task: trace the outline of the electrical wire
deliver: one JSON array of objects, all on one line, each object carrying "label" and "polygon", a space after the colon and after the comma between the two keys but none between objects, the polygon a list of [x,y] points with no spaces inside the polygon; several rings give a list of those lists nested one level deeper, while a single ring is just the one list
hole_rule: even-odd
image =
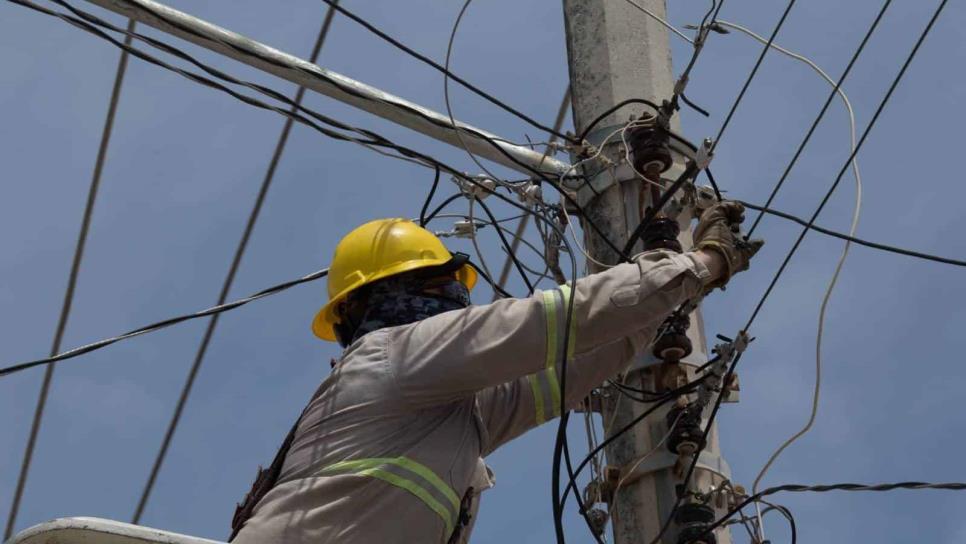
[{"label": "electrical wire", "polygon": [[716,148],[742,100],[746,92],[757,73],[775,38],[784,24],[792,8],[797,0],[789,0],[784,10],[782,15],[774,28],[767,42],[743,85],[741,90],[732,105],[724,121],[712,143],[712,152]]},{"label": "electrical wire", "polygon": [[[752,489],[753,493],[757,493],[759,484],[773,464],[783,452],[812,428],[817,416],[821,386],[821,345],[824,329],[824,321],[828,303],[852,243],[847,241],[824,296],[820,308],[816,344],[816,376],[810,415],[804,426],[781,444],[771,455],[756,477]],[[907,67],[944,6],[946,0],[943,0],[903,67],[867,128],[858,146],[854,146],[850,155],[850,161],[854,159],[861,145],[876,121],[878,116]],[[812,224],[834,191],[849,165],[848,161],[837,177],[835,182],[808,224]],[[853,236],[857,227],[861,201],[861,185],[858,185],[856,196],[856,203],[849,235]],[[775,277],[776,281],[793,253],[797,250],[798,245],[810,229],[805,228]],[[892,0],[886,0],[869,34],[870,36]],[[756,509],[759,513],[759,536],[763,538],[760,516],[760,509],[756,503]],[[758,217],[764,216],[763,211]],[[777,186],[773,193],[777,191]]]},{"label": "electrical wire", "polygon": [[[463,149],[475,164],[492,179],[496,180],[500,179],[482,164],[478,158],[469,149],[458,125],[455,120],[452,108],[449,91],[449,68],[452,55],[452,51],[459,25],[464,15],[472,0],[465,0],[452,27],[448,41],[445,59],[443,79],[444,102],[446,107],[447,114],[453,129]],[[552,148],[547,147],[547,154]]]},{"label": "electrical wire", "polygon": [[328,273],[328,267],[302,277],[270,287],[244,298],[193,313],[165,319],[133,330],[123,334],[94,342],[42,359],[20,363],[0,369],[0,377],[38,366],[47,365],[72,358],[101,349],[117,342],[163,329],[184,322],[229,311],[265,297],[279,293],[295,286],[325,277]]},{"label": "electrical wire", "polygon": [[435,172],[434,180],[431,189],[426,198],[420,212],[419,219],[419,225],[425,227],[426,223],[427,223],[426,214],[427,209],[431,202],[431,201],[435,194],[439,184],[440,178],[440,170],[438,166],[434,166]]},{"label": "electrical wire", "polygon": [[[557,134],[562,128],[568,107],[571,101],[571,87],[568,85],[557,112],[554,124],[554,135],[551,136],[550,143],[555,145]],[[513,252],[517,251],[519,245],[519,241],[523,239],[523,235],[529,222],[530,215],[524,215],[520,220],[515,230],[514,242],[511,247]],[[504,261],[499,278],[499,284],[502,288],[508,279],[512,263],[508,256]],[[544,154],[544,159],[548,156],[550,149],[548,148]]]},{"label": "electrical wire", "polygon": [[[942,0],[916,42],[874,113],[870,121],[854,149],[839,172],[835,180],[809,221],[808,226],[812,225],[831,197],[855,156],[861,148],[909,66],[944,8],[948,0]],[[784,270],[810,229],[805,227],[773,278],[765,293],[755,308],[742,330],[748,331]],[[705,429],[705,436],[710,431],[722,399],[719,395]],[[654,542],[658,541],[669,525],[675,511],[681,500],[680,496],[661,532]],[[741,357],[739,353],[732,363],[725,378],[725,384],[731,377]],[[697,452],[683,481],[686,486],[696,465],[698,457]],[[716,523],[705,532],[709,532],[719,524]],[[760,498],[759,493],[752,496]]]},{"label": "electrical wire", "polygon": [[[827,74],[811,61],[781,48],[773,43],[768,45],[785,54],[804,62],[814,69],[820,76],[832,85],[832,89],[823,106],[770,195],[764,207],[770,206],[828,109],[836,95],[843,99],[849,115],[851,152],[856,149],[855,118],[851,105],[841,88],[844,81],[848,76],[892,1],[886,0],[839,79],[834,83]],[[819,312],[815,353],[815,384],[810,415],[805,425],[777,448],[756,477],[753,486],[753,492],[757,491],[759,483],[781,453],[813,427],[817,414],[820,396],[822,360],[821,355],[821,346],[828,303],[851,247],[851,242],[847,241],[823,297]],[[861,176],[854,155],[851,164],[856,183],[856,196],[849,236],[854,236],[857,228],[861,210],[862,196]],[[763,38],[739,25],[718,23],[724,26],[734,28],[751,36],[760,42],[766,43]],[[758,520],[758,540],[764,540],[763,526],[760,506],[756,502],[755,507]],[[762,210],[748,231],[748,236],[751,236],[765,214]]]},{"label": "electrical wire", "polygon": [[642,6],[633,0],[624,0],[628,3],[639,10],[643,12],[666,28],[673,33],[693,46],[695,42],[685,34],[673,26],[668,21]]},{"label": "electrical wire", "polygon": [[556,137],[569,141],[568,137],[560,131],[559,127],[550,128],[537,121],[473,85],[455,74],[447,67],[442,66],[428,57],[417,52],[373,25],[364,19],[338,4],[338,0],[322,0],[350,19],[359,24],[372,33],[398,49],[428,65],[482,98],[533,126]]},{"label": "electrical wire", "polygon": [[[73,298],[89,231],[93,212],[106,159],[129,56],[126,52],[122,52],[118,61],[107,112],[90,184],[61,309],[50,352],[51,357],[56,355],[59,351],[72,306]],[[29,471],[56,365],[48,365],[45,371],[27,442],[4,533],[4,540],[9,539],[12,535]],[[132,18],[127,25],[128,31],[133,31],[136,23]],[[125,41],[130,46],[130,37]]]},{"label": "electrical wire", "polygon": [[886,492],[900,489],[911,490],[924,490],[928,489],[935,490],[962,491],[966,490],[966,483],[955,482],[945,483],[912,482],[905,482],[877,484],[872,485],[868,484],[844,483],[820,485],[787,484],[769,488],[748,497],[723,516],[708,526],[702,534],[696,536],[691,542],[700,542],[701,538],[723,525],[743,508],[764,497],[782,492],[792,492],[796,493],[813,492],[823,493],[833,491],[872,492]]},{"label": "electrical wire", "polygon": [[966,267],[966,260],[954,259],[883,244],[862,239],[816,225],[809,225],[807,221],[799,217],[784,212],[754,204],[740,199],[735,199],[747,208],[776,216],[794,222],[817,232],[863,246],[883,251],[939,263],[962,267]]},{"label": "electrical wire", "polygon": [[[219,314],[214,314],[210,318],[201,342],[198,349],[152,467],[130,523],[139,524],[181,418],[184,408],[192,390],[194,382],[203,362],[218,322]],[[292,117],[287,116],[264,177],[218,297],[216,305],[222,305],[226,301],[256,223],[288,140],[294,121]],[[326,13],[310,56],[310,62],[316,63],[330,28],[335,12],[331,6]],[[292,112],[297,111],[297,106],[302,104],[306,88],[301,85],[296,92]],[[437,182],[439,170],[437,166]]]}]

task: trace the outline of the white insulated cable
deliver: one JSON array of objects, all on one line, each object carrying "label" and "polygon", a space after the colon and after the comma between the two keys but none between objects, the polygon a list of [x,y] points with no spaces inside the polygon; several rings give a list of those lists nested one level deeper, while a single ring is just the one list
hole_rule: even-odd
[{"label": "white insulated cable", "polygon": [[[781,454],[798,439],[811,430],[816,419],[820,397],[822,360],[821,350],[827,306],[851,247],[851,240],[846,242],[824,295],[820,309],[818,321],[815,352],[816,374],[810,415],[805,425],[777,448],[757,475],[752,488],[752,494],[757,493],[761,480]],[[862,185],[860,172],[854,153],[856,145],[856,126],[853,108],[843,89],[839,86],[837,92],[848,111],[850,123],[850,143],[853,156],[851,164],[856,186],[856,196],[849,233],[849,237],[854,237],[860,217],[862,200]],[[810,59],[773,43],[770,47],[787,56],[807,64],[834,88],[836,84],[834,80]],[[764,44],[768,43],[766,39],[743,26],[718,19],[718,25],[739,31]],[[755,506],[758,521],[759,541],[765,540],[760,505],[756,502]]]}]

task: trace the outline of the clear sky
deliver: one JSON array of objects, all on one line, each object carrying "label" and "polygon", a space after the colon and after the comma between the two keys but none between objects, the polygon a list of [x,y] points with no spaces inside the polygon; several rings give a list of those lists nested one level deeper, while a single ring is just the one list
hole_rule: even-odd
[{"label": "clear sky", "polygon": [[[71,347],[214,303],[284,119],[144,63],[131,60],[64,347]],[[766,484],[964,480],[963,360],[966,286],[962,269],[854,247],[828,311],[823,389],[818,424],[771,471]],[[115,47],[56,20],[3,1],[0,12],[0,366],[47,355],[56,323],[118,56]],[[310,335],[309,320],[325,297],[322,282],[303,286],[223,315],[142,523],[219,540],[226,537],[234,505],[249,487],[257,465],[266,464],[338,350]],[[20,529],[54,517],[85,515],[127,520],[132,513],[205,325],[201,319],[101,350],[58,366],[18,524]],[[961,171],[966,7],[951,2],[859,156],[866,188],[860,237],[960,258],[966,257]],[[417,215],[432,173],[296,126],[231,294],[236,298],[325,266],[340,235],[370,218]],[[819,303],[843,243],[812,233],[797,254],[751,331],[758,338],[741,363],[742,401],[721,408],[721,446],[738,482],[748,485],[773,449],[807,419],[814,377],[814,347]],[[457,40],[453,71],[549,125],[568,81],[560,2],[491,0],[471,5]],[[716,178],[729,195],[762,203],[827,96],[828,86],[801,63],[771,53],[717,150]],[[960,542],[966,539],[966,496],[945,492],[777,496],[797,514],[801,542]],[[474,542],[546,543],[552,540],[549,489],[553,425],[545,425],[490,457],[498,483],[484,498]],[[441,77],[337,15],[319,64],[438,110],[444,109]],[[325,12],[316,0],[283,2],[170,0],[170,5],[294,54],[307,57]],[[777,42],[809,56],[837,78],[881,4],[875,0],[814,0],[797,4]],[[845,86],[863,128],[937,2],[896,1]],[[693,139],[714,135],[760,49],[749,37],[713,35],[692,76],[688,96],[713,113],[707,120],[685,109],[682,130]],[[708,333],[733,334],[746,319],[801,227],[767,217],[760,231],[768,244],[746,274],[704,304]],[[778,208],[808,217],[848,156],[848,122],[837,101],[775,203]],[[345,5],[425,54],[441,60],[460,3],[420,0],[402,3],[344,1]],[[0,379],[0,511],[6,518],[42,374],[39,369]],[[460,151],[310,93],[306,104],[324,113],[369,128],[475,173],[477,167]],[[544,136],[463,90],[453,90],[455,116],[513,140]],[[727,3],[720,16],[768,35],[785,3],[758,0]],[[854,199],[854,183],[847,177],[818,223],[845,231]],[[294,86],[169,38],[212,64],[291,94]],[[670,5],[670,20],[678,26],[699,21],[707,3],[681,0]],[[493,267],[503,259],[491,233],[484,231],[484,253]],[[567,519],[571,542],[590,541],[574,512]],[[689,46],[673,39],[675,68],[681,70]],[[774,542],[787,541],[786,529],[776,520],[767,524]],[[577,450],[585,439],[576,425],[570,434]],[[78,1],[119,25],[124,19]],[[473,295],[480,304],[490,298],[483,287]]]}]

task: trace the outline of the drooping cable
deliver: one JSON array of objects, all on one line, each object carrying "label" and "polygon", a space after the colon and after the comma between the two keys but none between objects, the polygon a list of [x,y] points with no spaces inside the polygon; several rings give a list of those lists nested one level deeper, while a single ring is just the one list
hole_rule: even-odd
[{"label": "drooping cable", "polygon": [[[832,195],[874,126],[892,95],[934,24],[940,15],[948,0],[942,0],[916,42],[877,108],[856,146],[840,170],[831,187],[807,224],[812,226]],[[765,293],[755,308],[742,330],[748,331],[775,285],[810,229],[806,226],[791,249],[769,285]],[[709,417],[705,431],[706,435],[713,423],[722,397],[719,396],[715,404],[715,408]],[[725,384],[729,380],[741,357],[740,353],[732,363],[725,378]],[[696,453],[684,480],[685,487],[697,463],[698,457]],[[670,522],[670,517],[662,528],[661,535],[665,531]],[[715,524],[705,532],[712,530],[719,524]],[[676,504],[680,503],[680,496]],[[660,534],[655,541],[660,539]],[[676,505],[672,512],[678,507]]]},{"label": "drooping cable", "polygon": [[[74,294],[102,174],[106,160],[115,117],[129,57],[125,50],[119,58],[107,112],[83,215],[59,318],[50,352],[51,357],[58,354],[71,310]],[[45,371],[27,442],[4,533],[4,541],[11,537],[14,528],[37,440],[54,371],[56,365],[48,365]],[[133,32],[136,23],[132,18],[127,25],[127,29]],[[129,46],[131,39],[129,36],[125,41]]]},{"label": "drooping cable", "polygon": [[748,330],[758,314],[803,240],[833,194],[849,166],[851,160],[855,157],[878,120],[881,114],[933,26],[949,0],[942,0],[916,42],[890,86],[887,92],[877,107],[869,123],[863,133],[855,149],[850,155],[836,177],[832,185],[800,234],[795,243],[785,258],[748,320],[743,330]]},{"label": "drooping cable", "polygon": [[[891,3],[887,1],[883,5],[839,79],[835,82],[820,68],[813,62],[772,43],[768,45],[780,52],[807,64],[833,87],[818,115],[767,199],[764,208],[768,208],[771,204],[824,116],[836,94],[842,99],[849,115],[850,125],[850,148],[854,152],[856,145],[856,136],[854,112],[842,88],[842,84],[849,74]],[[777,448],[756,477],[753,487],[753,492],[757,491],[760,481],[783,451],[812,428],[817,415],[821,386],[822,353],[821,346],[828,303],[850,250],[851,242],[847,241],[824,294],[819,313],[815,352],[815,383],[810,414],[806,424],[798,431]],[[853,237],[857,228],[861,209],[862,195],[861,176],[854,156],[851,164],[856,183],[856,197],[849,237]],[[718,22],[723,26],[736,29],[752,37],[761,43],[768,43],[758,35],[741,26],[726,22]],[[765,540],[760,506],[756,502],[758,540]],[[747,233],[750,237],[766,213],[761,210]]]},{"label": "drooping cable", "polygon": [[[217,325],[219,314],[214,314],[210,318],[165,433],[163,439],[133,515],[131,523],[138,524],[143,514],[179,423],[185,406]],[[222,305],[226,301],[256,223],[288,140],[294,121],[293,117],[287,117],[271,158],[266,172],[219,294],[216,305]],[[323,46],[336,11],[331,6],[326,13],[311,53],[310,62],[316,62]],[[299,106],[304,99],[305,87],[301,85],[295,93],[294,103]],[[297,106],[292,106],[293,113],[297,110]]]},{"label": "drooping cable", "polygon": [[[372,131],[354,127],[323,115],[303,106],[297,108],[308,115],[294,114],[289,110],[283,109],[240,93],[204,76],[175,67],[134,47],[127,46],[97,28],[90,20],[98,20],[98,24],[112,30],[123,31],[84,12],[84,19],[56,12],[40,6],[29,0],[7,0],[38,12],[58,18],[111,43],[150,63],[178,74],[192,81],[211,87],[250,105],[289,117],[333,139],[351,142],[391,157],[417,163],[430,168],[438,165],[441,170],[494,195],[508,204],[525,212],[531,211],[512,199],[490,190],[459,170],[432,157],[396,143]],[[202,67],[205,71],[225,80],[262,92],[291,106],[295,105],[289,98],[280,93],[256,84],[239,80],[197,61],[182,51],[146,36],[134,33],[134,37]],[[313,119],[342,130],[346,130],[361,135],[364,139],[341,133],[318,124]],[[394,150],[398,155],[384,153],[379,147]],[[541,175],[540,179],[556,186],[554,181]],[[599,227],[592,223],[587,223],[598,232],[602,232]],[[51,0],[56,3],[67,6],[63,0]],[[563,193],[568,202],[573,202],[572,197]],[[77,8],[69,7],[73,12],[80,12]],[[604,237],[605,241],[614,244]]]},{"label": "drooping cable", "polygon": [[412,49],[376,27],[364,19],[338,4],[338,0],[322,0],[342,14],[359,24],[372,33],[398,49],[428,65],[482,98],[533,126],[558,138],[569,140],[567,136],[561,133],[559,127],[550,128],[523,113],[475,86],[452,72],[449,68],[441,65],[424,55]]},{"label": "drooping cable", "polygon": [[[824,330],[824,320],[829,300],[848,254],[852,242],[847,241],[822,301],[819,316],[815,355],[816,361],[816,373],[812,404],[809,417],[805,425],[782,443],[771,455],[756,477],[752,489],[753,494],[757,492],[760,483],[771,467],[784,451],[810,430],[813,426],[817,416],[821,386],[821,343]],[[853,148],[849,160],[853,160],[868,134],[917,51],[922,42],[945,5],[947,0],[943,0],[920,37],[866,129],[858,145]],[[768,290],[746,326],[747,330],[771,289],[809,230],[806,226],[781,266]],[[810,220],[809,225],[813,224],[818,215],[829,199],[849,166],[848,161],[839,173],[833,185]],[[857,201],[850,229],[850,236],[855,233],[859,216],[859,207],[861,200],[861,186],[859,186],[856,196]],[[760,518],[760,508],[756,505],[756,509],[759,513],[759,536],[763,538],[763,528]],[[878,22],[891,0],[886,1],[875,23]]]}]

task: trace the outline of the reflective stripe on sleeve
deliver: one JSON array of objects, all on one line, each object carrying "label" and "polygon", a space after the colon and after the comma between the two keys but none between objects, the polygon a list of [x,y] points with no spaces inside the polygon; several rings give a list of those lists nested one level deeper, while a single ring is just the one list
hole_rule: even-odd
[{"label": "reflective stripe on sleeve", "polygon": [[434,472],[426,466],[406,457],[397,457],[393,458],[368,458],[344,461],[327,466],[319,471],[317,475],[332,475],[336,473],[349,474],[375,478],[407,491],[419,499],[442,519],[446,527],[446,535],[453,532],[460,508],[460,498],[453,489]]},{"label": "reflective stripe on sleeve", "polygon": [[[563,356],[564,352],[568,353],[568,362],[573,358],[576,335],[576,319],[571,319],[569,335],[566,334],[567,312],[571,297],[571,288],[566,284],[557,289],[542,292],[547,332],[547,340],[545,370],[527,376],[535,402],[535,418],[538,425],[543,423],[550,417],[560,416],[561,393],[557,373],[557,367]],[[568,341],[565,350],[564,340]]]}]

